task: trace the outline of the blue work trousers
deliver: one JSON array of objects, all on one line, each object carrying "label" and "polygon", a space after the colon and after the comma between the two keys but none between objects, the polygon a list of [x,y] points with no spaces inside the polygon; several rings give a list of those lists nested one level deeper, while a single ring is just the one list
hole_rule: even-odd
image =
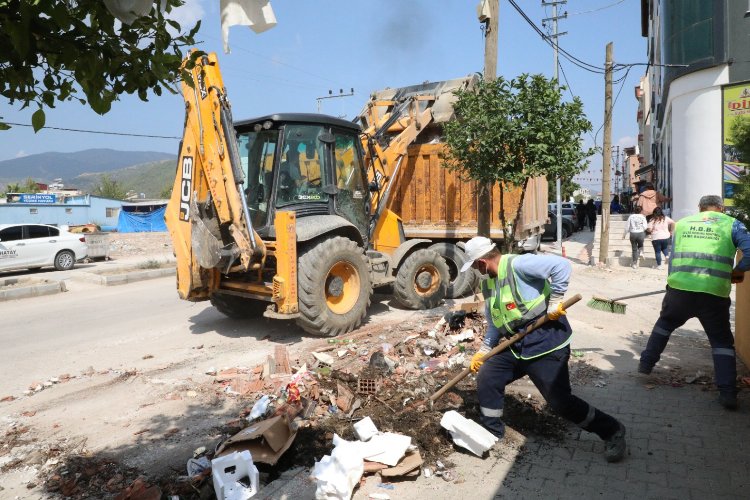
[{"label": "blue work trousers", "polygon": [[668,287],[662,305],[660,316],[654,326],[646,347],[640,358],[641,365],[651,368],[657,363],[666,347],[672,332],[683,325],[691,318],[698,318],[707,336],[711,346],[715,375],[715,382],[720,392],[731,394],[736,394],[736,357],[730,321],[730,311],[731,299],[701,292],[691,292]]},{"label": "blue work trousers", "polygon": [[569,378],[568,363],[570,352],[569,345],[540,357],[530,360],[517,359],[508,349],[488,359],[479,370],[477,378],[477,386],[482,424],[496,436],[503,437],[505,428],[502,420],[505,386],[527,374],[553,411],[587,431],[592,432],[605,440],[611,437],[619,428],[619,422],[611,416],[595,408],[572,394]]}]

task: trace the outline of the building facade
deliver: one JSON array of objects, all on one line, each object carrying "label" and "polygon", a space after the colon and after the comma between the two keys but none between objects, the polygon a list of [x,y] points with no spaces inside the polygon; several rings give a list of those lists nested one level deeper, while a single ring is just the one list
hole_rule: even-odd
[{"label": "building facade", "polygon": [[672,198],[670,206],[673,218],[680,218],[696,212],[699,197],[708,194],[721,194],[728,207],[732,205],[733,187],[744,165],[739,163],[727,135],[733,119],[750,119],[750,9],[748,2],[736,0],[641,0],[641,34],[648,39],[648,69],[639,87],[643,93],[639,98],[639,137],[644,165],[638,170],[651,174],[658,191]]},{"label": "building facade", "polygon": [[117,228],[119,215],[123,205],[123,201],[87,195],[58,197],[54,194],[36,194],[18,194],[18,201],[11,201],[0,205],[0,223],[34,223],[61,226],[65,225],[70,226],[94,223],[100,226],[105,230]]}]

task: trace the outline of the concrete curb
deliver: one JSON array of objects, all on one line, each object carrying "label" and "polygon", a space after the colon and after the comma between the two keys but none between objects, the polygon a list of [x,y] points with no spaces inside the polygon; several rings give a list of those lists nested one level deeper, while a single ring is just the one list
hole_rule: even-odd
[{"label": "concrete curb", "polygon": [[[37,284],[19,287],[6,290],[0,290],[0,301],[16,300],[18,299],[55,294],[68,291],[63,280],[54,282]],[[0,286],[4,285],[15,284],[19,280],[11,279],[0,280]]]},{"label": "concrete curb", "polygon": [[71,277],[71,279],[83,281],[105,286],[109,286],[125,284],[145,280],[158,278],[175,274],[175,268],[172,267],[149,270],[143,270],[123,271],[122,274],[100,275],[95,273],[85,272],[81,272]]}]

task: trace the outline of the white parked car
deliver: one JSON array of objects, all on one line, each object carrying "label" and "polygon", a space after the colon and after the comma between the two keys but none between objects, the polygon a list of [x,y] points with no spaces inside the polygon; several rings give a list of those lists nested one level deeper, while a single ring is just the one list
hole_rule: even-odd
[{"label": "white parked car", "polygon": [[37,224],[0,224],[0,271],[20,269],[36,269],[46,266],[53,266],[58,270],[70,270],[80,260],[87,256],[87,246],[83,235],[71,233],[53,226]]}]

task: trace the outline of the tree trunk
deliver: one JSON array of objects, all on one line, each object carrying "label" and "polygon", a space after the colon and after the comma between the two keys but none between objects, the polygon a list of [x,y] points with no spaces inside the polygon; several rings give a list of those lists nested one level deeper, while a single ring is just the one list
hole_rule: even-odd
[{"label": "tree trunk", "polygon": [[491,215],[491,203],[492,183],[487,183],[477,182],[477,189],[478,206],[477,217],[477,235],[480,236],[490,237]]},{"label": "tree trunk", "polygon": [[516,230],[521,214],[523,208],[523,204],[525,199],[525,193],[529,182],[529,178],[526,178],[523,183],[521,190],[518,206],[514,217],[511,223],[511,241],[509,249],[509,253],[512,252],[515,241],[515,236]]}]

